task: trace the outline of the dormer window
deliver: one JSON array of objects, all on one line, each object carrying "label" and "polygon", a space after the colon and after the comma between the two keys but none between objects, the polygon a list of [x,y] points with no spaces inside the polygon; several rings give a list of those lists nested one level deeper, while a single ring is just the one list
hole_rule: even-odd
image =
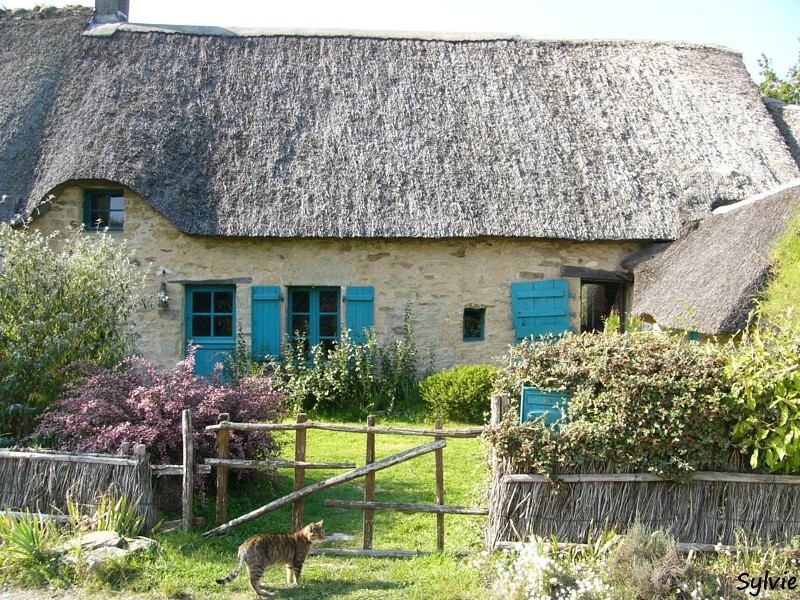
[{"label": "dormer window", "polygon": [[124,193],[122,189],[87,189],[85,193],[84,220],[87,230],[99,230],[122,231],[124,223]]}]

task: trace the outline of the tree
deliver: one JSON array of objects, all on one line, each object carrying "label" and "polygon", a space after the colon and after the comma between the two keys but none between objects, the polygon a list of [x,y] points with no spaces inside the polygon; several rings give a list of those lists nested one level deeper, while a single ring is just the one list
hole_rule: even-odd
[{"label": "tree", "polygon": [[29,433],[42,409],[57,397],[64,385],[74,377],[78,364],[88,362],[109,368],[132,352],[134,336],[130,317],[143,298],[144,276],[130,258],[126,247],[103,232],[89,233],[74,231],[66,235],[56,233],[46,236],[39,231],[0,224],[0,443],[7,445]]},{"label": "tree", "polygon": [[800,104],[800,56],[799,54],[797,64],[791,67],[787,73],[787,79],[783,80],[775,74],[771,59],[764,54],[761,57],[758,61],[759,67],[762,69],[760,73],[764,79],[758,86],[762,95],[778,99],[790,104]]}]

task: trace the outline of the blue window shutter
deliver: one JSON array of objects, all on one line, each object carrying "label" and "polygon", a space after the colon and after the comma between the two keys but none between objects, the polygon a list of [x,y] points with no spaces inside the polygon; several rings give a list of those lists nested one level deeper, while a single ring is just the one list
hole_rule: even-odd
[{"label": "blue window shutter", "polygon": [[356,343],[360,344],[366,342],[367,337],[365,331],[374,328],[374,288],[371,286],[348,286],[346,289],[345,301],[347,302],[346,317],[346,326],[350,331],[351,339]]},{"label": "blue window shutter", "polygon": [[512,283],[512,314],[513,322],[516,332],[516,343],[520,343],[524,338],[532,336],[538,338],[549,334],[560,335],[570,330],[569,292],[567,279],[553,279],[528,282]]},{"label": "blue window shutter", "polygon": [[280,302],[282,298],[279,286],[253,286],[252,291],[252,351],[255,358],[260,359],[270,356],[279,357],[281,349]]}]

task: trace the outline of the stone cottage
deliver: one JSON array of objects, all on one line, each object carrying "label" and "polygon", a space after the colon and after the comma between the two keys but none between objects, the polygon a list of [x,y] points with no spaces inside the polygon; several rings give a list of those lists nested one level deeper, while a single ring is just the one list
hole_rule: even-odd
[{"label": "stone cottage", "polygon": [[30,214],[33,227],[48,231],[85,226],[87,235],[107,234],[124,239],[150,274],[150,295],[170,298],[162,307],[137,314],[141,354],[164,365],[183,358],[190,340],[201,347],[198,369],[206,372],[240,333],[256,354],[276,353],[287,336],[329,345],[348,328],[357,337],[369,327],[383,344],[402,332],[406,308],[413,314],[419,347],[434,350],[437,368],[491,360],[525,335],[598,328],[611,309],[626,312],[635,300],[635,280],[625,260],[654,243],[676,240],[715,208],[742,200],[800,177],[799,169],[737,53],[726,48],[685,43],[630,41],[547,41],[510,37],[394,35],[357,32],[293,32],[137,25],[125,22],[125,3],[101,2],[96,16],[56,12],[44,18],[0,18],[0,128],[0,218],[7,221]]}]

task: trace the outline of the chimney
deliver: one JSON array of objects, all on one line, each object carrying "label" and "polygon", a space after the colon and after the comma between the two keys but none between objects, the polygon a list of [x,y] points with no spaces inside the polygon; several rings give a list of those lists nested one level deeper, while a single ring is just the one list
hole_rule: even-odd
[{"label": "chimney", "polygon": [[129,0],[95,0],[95,8],[93,18],[94,23],[108,23],[127,22],[129,9]]}]

